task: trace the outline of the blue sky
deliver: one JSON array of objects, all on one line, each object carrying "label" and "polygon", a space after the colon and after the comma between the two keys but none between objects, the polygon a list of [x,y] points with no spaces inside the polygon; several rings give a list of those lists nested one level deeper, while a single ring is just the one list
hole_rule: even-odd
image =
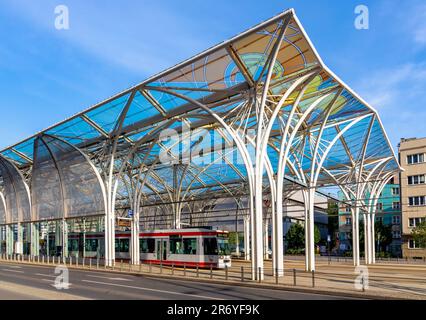
[{"label": "blue sky", "polygon": [[[401,137],[426,137],[426,3],[422,0],[399,1],[393,0],[345,0],[231,1],[164,1],[125,1],[99,0],[95,1],[49,0],[0,0],[0,80],[1,104],[0,149],[8,146],[143,80],[153,74],[163,70],[288,8],[293,7],[325,63],[341,78],[378,110],[393,145],[397,144]],[[70,30],[59,30],[54,27],[55,16],[54,9],[58,4],[68,5],[70,15]],[[355,7],[360,4],[368,5],[370,15],[370,29],[358,30],[354,27]]]}]

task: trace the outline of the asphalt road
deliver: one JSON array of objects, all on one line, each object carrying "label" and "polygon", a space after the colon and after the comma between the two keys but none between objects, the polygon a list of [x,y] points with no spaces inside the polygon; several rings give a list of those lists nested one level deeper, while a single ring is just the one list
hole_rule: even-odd
[{"label": "asphalt road", "polygon": [[59,290],[54,287],[57,275],[53,266],[38,266],[4,263],[0,263],[0,299],[89,299],[140,300],[241,300],[249,299],[257,300],[261,299],[268,300],[278,299],[283,300],[306,300],[345,299],[341,297],[317,294],[245,287],[178,280],[164,279],[147,276],[139,276],[92,271],[69,270],[69,289]]}]

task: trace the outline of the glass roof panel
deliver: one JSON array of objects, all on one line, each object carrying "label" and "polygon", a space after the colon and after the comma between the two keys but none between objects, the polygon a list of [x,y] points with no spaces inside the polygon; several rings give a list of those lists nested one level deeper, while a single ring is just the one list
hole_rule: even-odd
[{"label": "glass roof panel", "polygon": [[135,95],[132,101],[124,121],[123,127],[125,127],[133,124],[144,119],[161,114],[147,99],[147,98],[142,95],[139,90]]},{"label": "glass roof panel", "polygon": [[78,117],[71,120],[53,128],[47,131],[46,133],[60,138],[68,142],[73,144],[77,144],[89,139],[91,139],[101,136],[100,132],[98,131],[91,125],[79,117]]},{"label": "glass roof panel", "polygon": [[97,108],[86,113],[87,116],[98,125],[105,131],[109,133],[113,130],[119,117],[125,106],[130,94],[126,94],[98,107]]}]

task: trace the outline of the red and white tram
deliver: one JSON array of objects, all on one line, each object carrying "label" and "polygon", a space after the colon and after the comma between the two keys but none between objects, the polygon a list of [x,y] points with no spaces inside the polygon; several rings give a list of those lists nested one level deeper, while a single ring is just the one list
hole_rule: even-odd
[{"label": "red and white tram", "polygon": [[[145,231],[141,232],[139,237],[140,245],[140,258],[142,262],[147,263],[180,266],[208,268],[220,268],[231,267],[231,263],[228,234],[229,235],[228,231],[213,230],[205,228],[190,228],[186,229],[177,229]],[[80,233],[70,233],[68,236],[68,247],[70,256],[82,256],[84,247],[84,255],[91,258],[100,257],[100,252],[104,252],[104,233],[87,233],[83,235]],[[120,232],[117,231],[115,237],[116,260],[126,260],[130,259],[130,231]]]}]

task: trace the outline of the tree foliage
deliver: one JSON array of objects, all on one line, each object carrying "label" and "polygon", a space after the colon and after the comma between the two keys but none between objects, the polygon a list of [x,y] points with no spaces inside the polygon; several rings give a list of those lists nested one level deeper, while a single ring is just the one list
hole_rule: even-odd
[{"label": "tree foliage", "polygon": [[[296,224],[298,223],[291,225],[286,236],[287,241],[288,243],[288,247],[294,249],[303,249],[305,246],[305,229],[303,225],[301,224]],[[315,225],[314,230],[314,240],[315,244],[318,244],[321,240],[321,236],[319,228]]]},{"label": "tree foliage", "polygon": [[424,222],[414,228],[412,232],[413,238],[417,245],[418,244],[420,247],[425,248],[426,248],[426,222]]},{"label": "tree foliage", "polygon": [[379,247],[379,251],[385,251],[387,246],[391,244],[392,240],[392,226],[390,225],[385,225],[380,221],[375,223],[375,239],[377,243],[378,241]]},{"label": "tree foliage", "polygon": [[295,223],[297,224],[292,224],[287,233],[286,238],[288,243],[288,247],[294,249],[300,249],[304,248],[304,244],[305,242],[304,240],[305,236],[304,232],[304,228],[301,224]]}]

